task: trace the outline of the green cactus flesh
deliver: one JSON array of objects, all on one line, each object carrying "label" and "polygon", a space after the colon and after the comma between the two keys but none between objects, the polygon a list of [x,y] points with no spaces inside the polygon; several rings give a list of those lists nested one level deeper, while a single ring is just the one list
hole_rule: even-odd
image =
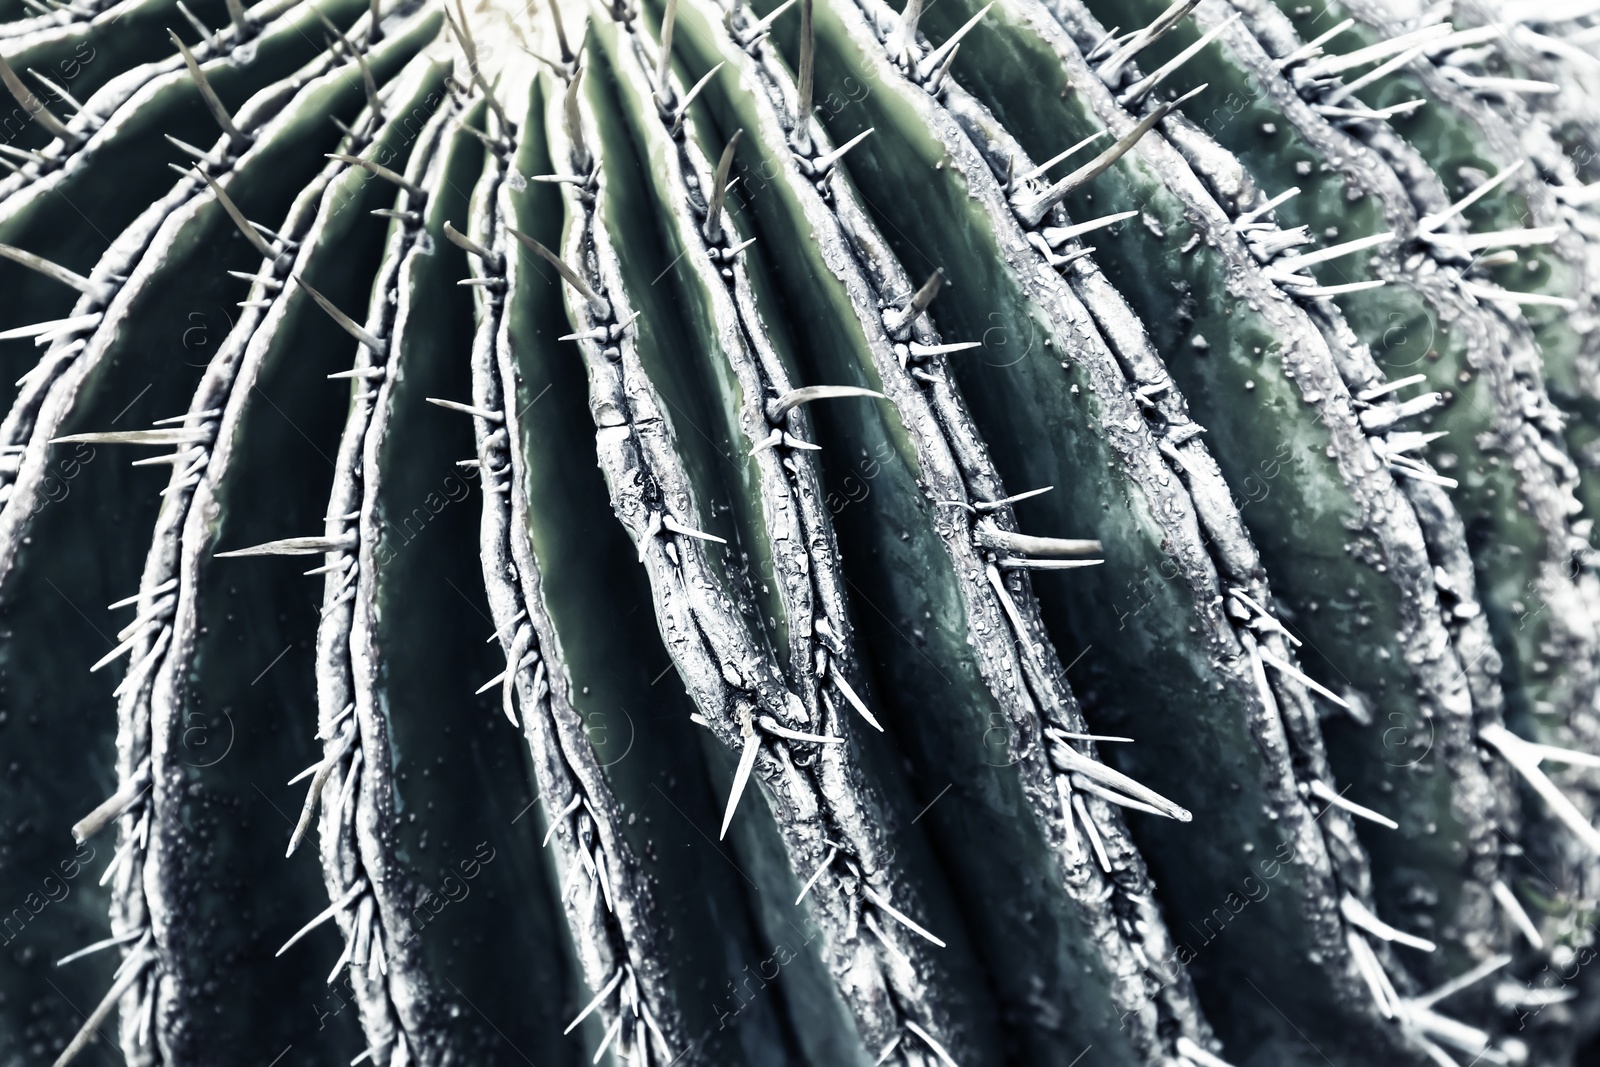
[{"label": "green cactus flesh", "polygon": [[1591,546],[1600,491],[1600,4],[1282,5],[1264,0],[657,1],[553,6],[430,0],[0,0],[0,407],[0,1063],[265,1064],[1233,1065],[1581,1065],[1599,1056],[1600,560]]}]

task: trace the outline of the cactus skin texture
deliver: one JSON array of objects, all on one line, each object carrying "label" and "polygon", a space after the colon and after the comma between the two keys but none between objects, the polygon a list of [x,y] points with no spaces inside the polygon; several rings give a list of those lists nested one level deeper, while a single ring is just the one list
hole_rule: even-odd
[{"label": "cactus skin texture", "polygon": [[1600,3],[1280,4],[1267,0],[601,0],[583,5],[407,0],[0,0],[0,695],[0,1064],[789,1065],[1240,1067],[1577,1067],[1600,1054],[1600,435]]}]

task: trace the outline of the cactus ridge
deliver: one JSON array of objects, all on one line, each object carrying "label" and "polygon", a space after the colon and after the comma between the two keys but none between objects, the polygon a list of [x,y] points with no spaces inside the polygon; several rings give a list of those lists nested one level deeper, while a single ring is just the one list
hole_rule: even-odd
[{"label": "cactus ridge", "polygon": [[[684,1039],[679,1010],[655,952],[661,934],[649,907],[648,887],[635,856],[619,833],[620,814],[565,688],[553,681],[560,667],[547,671],[527,654],[532,648],[552,657],[549,623],[538,598],[538,571],[518,530],[525,529],[527,504],[519,469],[515,392],[497,315],[483,314],[473,346],[473,405],[497,418],[474,414],[480,470],[486,483],[484,533],[484,572],[501,644],[507,651],[507,677],[514,677],[526,733],[551,818],[551,831],[570,858],[563,865],[569,923],[588,937],[579,940],[581,961],[595,998],[584,1007],[600,1017],[609,1040],[647,1062],[667,1062],[682,1051]],[[509,290],[515,243],[500,212],[507,163],[498,152],[491,152],[491,164],[473,197],[472,240],[491,255],[471,257],[475,277],[504,279]],[[481,287],[475,295],[480,306],[500,304],[495,288]],[[533,137],[544,116],[530,111],[522,137]],[[579,886],[586,886],[587,901],[578,900]],[[495,131],[503,139],[512,131]]]},{"label": "cactus ridge", "polygon": [[[1169,379],[1139,335],[1136,317],[1103,285],[1074,286],[1085,294],[1095,312],[1079,311],[1074,319],[1107,324],[1125,364],[1114,363],[1106,341],[1095,335],[1081,347],[1104,353],[1108,383],[1129,374],[1122,366],[1130,366],[1133,375],[1144,373],[1119,389],[1128,399],[1124,411],[1148,410],[1185,447],[1186,455],[1168,440],[1161,459],[1146,460],[1151,466],[1177,474],[1176,485],[1192,487],[1191,505],[1206,524],[1204,540],[1194,538],[1206,563],[1196,568],[1194,581],[1207,584],[1217,581],[1206,574],[1220,572],[1236,581],[1245,598],[1238,603],[1245,620],[1255,613],[1245,605],[1270,603],[1247,536],[1235,515],[1229,516],[1227,489],[1217,492],[1221,479],[1194,434],[1182,432],[1185,424],[1191,425],[1180,398],[1173,396],[1157,405],[1147,399],[1169,393]],[[1279,685],[1271,687],[1253,634],[1233,619],[1223,624],[1220,613],[1212,615],[1209,624],[1242,634],[1228,642],[1235,647],[1237,690],[1252,709],[1252,728],[1264,732],[1263,742],[1282,750],[1288,746],[1284,722],[1277,721],[1280,706],[1298,709],[1298,736],[1314,780],[1320,756],[1320,739],[1316,736],[1314,713],[1306,714],[1308,692],[1297,683],[1290,646],[1270,629],[1271,622],[1259,624],[1279,646],[1266,654],[1288,669],[1272,672]],[[1033,164],[975,101],[951,87],[944,91],[946,106],[955,115],[968,120],[962,125],[985,144],[990,161],[1007,161],[994,169],[1002,182],[1008,175],[1033,171]],[[1315,825],[1302,797],[1309,783],[1298,789],[1292,779],[1280,785],[1279,803],[1305,821],[1301,825]],[[1364,872],[1358,860],[1345,871],[1345,884],[1358,894],[1363,891]],[[1326,936],[1336,952],[1341,931],[1336,927]],[[1197,597],[1201,604],[1222,599],[1214,593]],[[1327,825],[1336,827],[1345,815],[1339,811]],[[1090,257],[1075,257],[1072,262],[1093,263]],[[974,169],[975,183],[988,176]],[[1063,214],[1051,221],[1070,224]],[[1135,399],[1135,392],[1147,402],[1141,406]],[[998,209],[992,214],[999,219],[1007,215]],[[1326,858],[1321,865],[1331,880]],[[1026,198],[1012,194],[1011,203]],[[1352,837],[1346,823],[1343,837]],[[1107,422],[1121,421],[1113,414]],[[997,188],[994,200],[1004,194]],[[1110,385],[1097,392],[1104,396]]]}]

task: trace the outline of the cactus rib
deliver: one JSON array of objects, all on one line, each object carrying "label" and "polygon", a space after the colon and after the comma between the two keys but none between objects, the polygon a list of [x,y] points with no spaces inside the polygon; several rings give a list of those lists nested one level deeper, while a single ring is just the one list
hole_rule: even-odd
[{"label": "cactus rib", "polygon": [[[795,872],[828,870],[810,892],[814,913],[822,912],[835,968],[849,967],[850,984],[843,987],[868,1047],[880,1047],[899,1029],[898,1018],[920,1016],[936,1046],[949,1039],[915,970],[904,965],[926,959],[922,939],[889,914],[874,920],[870,901],[847,901],[846,885],[871,885],[882,900],[906,901],[910,890],[892,870],[872,863],[882,851],[859,780],[836,745],[823,746],[812,765],[790,753],[792,739],[760,723],[765,718],[794,732],[836,734],[838,709],[823,684],[844,693],[840,681],[850,669],[849,632],[829,561],[833,553],[814,471],[800,465],[803,452],[782,458],[762,449],[747,460],[757,465],[767,521],[782,523],[769,535],[820,554],[815,565],[792,549],[755,548],[771,554],[789,637],[787,673],[719,597],[703,595],[722,584],[694,539],[662,539],[669,516],[686,525],[696,490],[664,437],[658,397],[632,351],[631,332],[616,325],[631,320],[621,279],[609,271],[599,224],[590,223],[588,239],[600,266],[586,284],[606,299],[611,321],[601,321],[592,300],[569,310],[591,370],[598,364],[617,374],[594,333],[622,349],[622,395],[614,399],[596,383],[595,409],[601,458],[619,517],[637,544],[651,581],[664,631],[685,630],[675,617],[686,612],[700,637],[668,647],[701,712],[718,739],[742,756],[725,814],[724,830],[752,768],[779,799],[772,804]],[[681,199],[667,209],[683,234],[691,271],[709,273],[702,290],[715,302],[719,340],[745,397],[739,429],[751,447],[760,442],[771,425],[761,397],[789,391],[780,366],[749,328],[749,298],[738,259],[727,261],[736,292],[728,293],[711,262],[716,253]],[[671,176],[694,172],[701,195],[713,185],[709,166],[692,155],[694,122],[679,109],[660,116],[662,127],[684,127],[683,141],[651,153]],[[629,63],[635,42],[620,32],[614,60],[641,104],[654,94],[644,73],[656,66],[650,53]],[[599,143],[586,100],[578,99],[576,113],[591,160]],[[566,262],[589,262],[581,223],[568,229]],[[792,437],[805,439],[804,413],[790,411],[784,420]],[[850,933],[846,915],[858,910],[875,938]],[[842,862],[822,864],[831,840],[847,845]],[[598,212],[563,185],[569,211]],[[584,159],[571,150],[553,154],[581,173]],[[552,143],[572,144],[563,125],[551,130]],[[674,86],[669,98],[681,102],[688,94]],[[822,621],[838,644],[823,643]]]},{"label": "cactus rib", "polygon": [[[344,918],[345,960],[362,995],[362,1021],[369,1048],[395,1057],[402,1045],[420,1061],[436,1056],[439,993],[422,969],[417,939],[396,937],[411,909],[402,892],[407,882],[386,827],[394,822],[393,746],[385,719],[376,710],[373,628],[376,574],[374,501],[382,482],[372,463],[369,442],[382,435],[387,416],[385,384],[399,371],[399,281],[404,261],[426,235],[418,224],[391,228],[366,325],[360,328],[353,370],[360,373],[337,455],[335,479],[325,514],[329,541],[349,536],[349,515],[360,515],[356,543],[326,554],[323,600],[318,635],[318,733],[328,744],[318,773],[335,788],[311,789],[307,803],[320,799],[322,866],[331,896],[363,882],[370,886],[370,900],[363,896],[353,919]],[[377,174],[385,169],[373,159],[406,159],[407,174],[418,178],[448,158],[440,142],[449,123],[460,115],[454,102],[438,108],[415,135],[387,121],[359,154],[334,153],[333,160]],[[409,92],[395,91],[387,102],[401,114],[414,114],[439,96],[444,71],[438,68]],[[349,186],[371,182],[347,173],[345,184],[330,186],[338,212],[358,211],[365,204]],[[420,213],[427,205],[416,183],[403,178],[396,209]],[[368,120],[376,126],[382,113],[369,101]],[[320,306],[318,292],[300,283]]]},{"label": "cactus rib", "polygon": [[[802,152],[799,134],[779,116],[795,114],[793,81],[752,27],[753,18],[736,10],[729,22],[732,32],[748,41],[749,58],[738,58],[745,81],[766,88],[772,103],[761,110],[766,144],[787,138],[797,151],[793,162],[783,168],[784,178],[805,207],[808,223],[821,237],[829,267],[852,295],[872,351],[876,373],[887,383],[902,418],[926,430],[914,435],[932,504],[959,504],[972,514],[986,514],[967,531],[961,522],[940,525],[957,571],[981,575],[990,564],[973,552],[974,547],[1055,553],[1054,539],[1028,537],[997,527],[995,518],[1014,528],[1003,483],[990,463],[959,394],[942,365],[940,340],[923,313],[931,296],[901,307],[912,286],[846,185],[828,179],[835,153],[822,133],[812,129]],[[992,574],[969,585],[968,594],[980,605],[973,615],[1006,619],[1025,651],[1005,670],[1024,679],[1039,709],[1039,722],[1022,712],[1021,728],[1052,736],[1052,750],[1092,771],[1098,760],[1069,749],[1063,739],[1083,735],[1086,729],[1040,622],[1036,602],[1025,584],[1004,585]],[[1141,912],[1145,955],[1162,958],[1170,952],[1158,915],[1148,904],[1148,876],[1135,862],[1116,868],[1116,877],[1101,876],[1087,851],[1070,847],[1060,850],[1064,878],[1101,940],[1113,974],[1137,967],[1121,943],[1133,928],[1112,918],[1112,908]],[[1044,824],[1081,817],[1060,807],[1072,793],[1067,767],[1048,772],[1039,792]],[[1180,980],[1164,999],[1170,1017],[1193,1036],[1209,1039]],[[1120,860],[1137,854],[1125,844],[1126,831],[1110,807],[1097,808],[1093,821]],[[1186,819],[1189,814],[1126,778],[1118,783],[1126,791],[1151,796],[1166,814]],[[1125,794],[1099,788],[1092,781],[1079,788],[1117,805],[1130,802]],[[1002,664],[1012,657],[991,646],[984,658]],[[1067,544],[1073,554],[1098,550],[1098,543]],[[1118,1009],[1136,1012],[1141,1005],[1129,998]],[[731,40],[718,49],[722,55],[734,54]],[[1154,1047],[1154,1035],[1146,1032],[1141,1041]]]},{"label": "cactus rib", "polygon": [[[479,321],[472,346],[473,418],[483,490],[482,565],[498,640],[507,653],[502,698],[508,716],[513,716],[513,694],[534,763],[539,792],[550,815],[546,840],[560,843],[564,906],[586,982],[595,995],[567,1027],[569,1032],[594,1011],[605,1023],[607,1043],[645,1063],[667,1063],[689,1051],[679,1010],[657,954],[662,936],[651,907],[651,890],[630,847],[620,834],[618,808],[593,748],[568,701],[566,690],[552,684],[559,668],[549,620],[538,595],[538,572],[526,542],[527,519],[509,360],[500,339],[510,240],[498,199],[509,166],[502,147],[518,130],[494,126],[504,109],[495,108],[489,128],[489,163],[473,195],[468,241],[491,256],[468,256],[473,278],[498,282],[473,288]],[[587,881],[588,901],[575,890]]]},{"label": "cactus rib", "polygon": [[[201,558],[193,546],[203,530],[213,483],[227,472],[228,424],[239,419],[236,386],[240,376],[252,381],[272,329],[254,330],[272,319],[257,306],[247,308],[200,383],[183,428],[200,432],[179,442],[167,495],[177,504],[162,511],[141,585],[140,614],[127,643],[132,665],[118,689],[121,751],[129,781],[142,773],[152,780],[172,774],[171,765],[157,766],[151,762],[158,753],[167,761],[175,759],[166,740],[184,697],[174,693],[173,669],[194,654],[195,592]],[[163,781],[122,816],[123,838],[114,894],[113,929],[119,932],[151,923],[152,902],[146,898],[145,865],[153,861],[151,854],[173,830],[161,817],[166,785]],[[152,1017],[155,981],[148,981],[136,993],[133,1010],[124,1013],[124,1041],[132,1054],[144,1056],[150,1053],[149,1025],[139,1021]],[[323,189],[339,168],[330,164],[321,180],[306,186],[284,232],[299,236],[310,224]],[[162,224],[151,247],[164,252],[199,215],[204,202],[186,197],[189,202]],[[296,128],[291,122],[268,122],[258,138],[260,156]],[[310,105],[336,85],[334,74],[308,82],[302,99]],[[289,265],[284,257],[272,257],[261,271],[283,275]],[[158,268],[142,265],[137,284],[148,287]],[[160,588],[178,579],[178,595],[158,596],[148,590]],[[238,173],[248,173],[256,161],[248,154],[240,160]],[[415,43],[402,36],[395,51],[402,55]],[[185,178],[178,188],[184,192],[202,184]],[[76,374],[78,380],[93,370],[87,366]],[[422,19],[421,30],[428,33],[428,19]],[[259,337],[252,351],[250,338]]]},{"label": "cactus rib", "polygon": [[[941,86],[942,96],[969,134],[978,138],[981,143],[988,142],[992,147],[999,132],[994,124],[983,115],[981,107],[970,101],[963,105],[959,88]],[[1003,149],[991,149],[990,161],[1003,179],[1015,169],[1027,165],[1019,150],[1008,145]],[[1102,117],[1110,118],[1113,133],[1125,133],[1133,131],[1139,125],[1134,118],[1119,110],[1114,102],[1107,99],[1105,105],[1101,110]],[[1320,747],[1314,720],[1309,719],[1302,713],[1289,721],[1299,720],[1299,728],[1295,731],[1298,739],[1302,745],[1308,745],[1310,752],[1315,753]],[[1343,876],[1351,880],[1351,884],[1359,889],[1365,879],[1363,865],[1358,861],[1352,866],[1346,863]],[[1309,337],[1310,344],[1320,346],[1321,340],[1319,335],[1308,330],[1309,324],[1296,327],[1291,326],[1287,333],[1291,336]],[[1135,151],[1141,154],[1155,152],[1161,145],[1152,135],[1141,140]],[[1167,402],[1176,403],[1175,389],[1169,392],[1165,387],[1165,382],[1155,381],[1148,384],[1155,387],[1152,394],[1172,398]],[[1073,50],[1071,45],[1055,37],[1052,46],[1058,56],[1064,56]],[[1048,16],[1033,18],[1032,26],[1043,26],[1041,32],[1047,40],[1052,40],[1049,28]],[[1334,855],[1352,856],[1351,851],[1341,842],[1334,849]],[[1275,680],[1282,682],[1295,678],[1293,673],[1284,678],[1285,672],[1279,671],[1275,676]],[[889,16],[879,14],[878,22],[880,26],[888,24]],[[1236,536],[1242,537],[1243,531],[1237,525],[1237,518],[1233,520]],[[1162,167],[1163,173],[1170,175],[1173,169],[1169,162]],[[1207,520],[1214,523],[1217,519],[1215,513],[1206,515]],[[1068,55],[1064,60],[1070,69],[1074,60]],[[1114,329],[1116,318],[1108,318]],[[1127,321],[1128,313],[1124,310],[1123,321]],[[1129,78],[1136,78],[1137,74],[1129,73]],[[1159,378],[1166,378],[1165,372],[1159,374]],[[1340,953],[1336,949],[1332,955],[1336,956]],[[1347,827],[1344,835],[1349,836]],[[1190,463],[1191,470],[1196,466]],[[1123,344],[1126,350],[1126,340]],[[1189,475],[1189,470],[1183,473]],[[1258,663],[1257,670],[1261,669]],[[1243,573],[1249,573],[1248,569]]]}]

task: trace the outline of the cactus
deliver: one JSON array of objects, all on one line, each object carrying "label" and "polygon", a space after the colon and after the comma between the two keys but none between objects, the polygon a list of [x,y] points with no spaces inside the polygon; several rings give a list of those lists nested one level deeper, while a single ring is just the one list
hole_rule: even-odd
[{"label": "cactus", "polygon": [[430,0],[0,0],[0,77],[15,108],[0,127],[0,353],[10,361],[0,432],[0,733],[9,744],[0,849],[3,1063],[524,1063],[969,1065],[1583,1064],[1600,1049],[1595,917],[1600,909],[1600,563],[1590,546],[1600,489],[1598,5],[1509,3],[1402,11],[1360,0],[1314,8],[1256,0],[905,0],[614,0],[588,8]]}]

